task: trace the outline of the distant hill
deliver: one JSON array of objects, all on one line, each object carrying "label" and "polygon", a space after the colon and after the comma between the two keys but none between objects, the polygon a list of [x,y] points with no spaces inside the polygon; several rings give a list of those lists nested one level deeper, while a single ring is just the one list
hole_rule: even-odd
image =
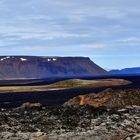
[{"label": "distant hill", "polygon": [[137,67],[133,68],[127,68],[120,70],[111,70],[110,73],[115,74],[140,74],[140,67]]},{"label": "distant hill", "polygon": [[79,76],[89,76],[107,74],[108,72],[103,69],[90,60],[88,57],[47,57],[27,56],[0,56],[0,79],[11,79],[30,78],[39,78],[58,77],[63,77],[68,76],[66,77]]}]

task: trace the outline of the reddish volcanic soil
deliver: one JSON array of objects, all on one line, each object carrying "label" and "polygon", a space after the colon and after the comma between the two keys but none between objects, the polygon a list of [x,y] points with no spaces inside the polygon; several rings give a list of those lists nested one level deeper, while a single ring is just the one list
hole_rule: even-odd
[{"label": "reddish volcanic soil", "polygon": [[127,90],[117,90],[107,89],[107,90],[100,92],[96,94],[94,93],[83,95],[82,95],[75,97],[64,104],[65,105],[87,105],[92,106],[96,108],[103,106],[108,107],[124,107],[130,105],[140,105],[140,89],[132,90],[131,89]]}]

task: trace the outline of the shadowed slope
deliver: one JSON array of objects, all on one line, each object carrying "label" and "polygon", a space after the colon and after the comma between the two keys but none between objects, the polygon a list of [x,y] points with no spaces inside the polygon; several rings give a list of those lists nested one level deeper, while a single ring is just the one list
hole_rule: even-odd
[{"label": "shadowed slope", "polygon": [[34,79],[58,77],[71,77],[88,76],[99,75],[108,74],[108,72],[103,69],[92,62],[89,58],[85,57],[45,57],[27,56],[0,56],[0,79],[19,79],[34,78]]}]

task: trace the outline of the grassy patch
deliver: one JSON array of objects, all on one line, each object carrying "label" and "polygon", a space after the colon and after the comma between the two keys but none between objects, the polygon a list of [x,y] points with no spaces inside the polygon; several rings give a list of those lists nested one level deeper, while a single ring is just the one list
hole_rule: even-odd
[{"label": "grassy patch", "polygon": [[126,81],[128,80],[118,79],[111,79],[95,80],[86,80],[76,79],[72,79],[70,80],[66,80],[58,82],[48,85],[32,86],[6,86],[0,87],[0,92],[17,92],[32,91],[30,92],[35,91],[43,91],[51,89],[57,89],[68,88],[72,88],[89,87],[97,87],[110,86],[127,85],[131,83],[132,82]]}]

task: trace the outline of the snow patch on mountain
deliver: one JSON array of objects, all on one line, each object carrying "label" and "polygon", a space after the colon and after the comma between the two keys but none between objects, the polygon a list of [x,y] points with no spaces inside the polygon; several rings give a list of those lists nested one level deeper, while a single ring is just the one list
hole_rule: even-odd
[{"label": "snow patch on mountain", "polygon": [[26,61],[28,60],[24,58],[20,58],[21,61]]},{"label": "snow patch on mountain", "polygon": [[54,58],[48,58],[47,60],[48,62],[52,61],[56,61],[58,59]]},{"label": "snow patch on mountain", "polygon": [[58,59],[54,58],[53,57],[53,61],[56,61]]},{"label": "snow patch on mountain", "polygon": [[10,58],[10,56],[6,56],[8,57],[4,57],[0,59],[0,61],[3,61]]}]

